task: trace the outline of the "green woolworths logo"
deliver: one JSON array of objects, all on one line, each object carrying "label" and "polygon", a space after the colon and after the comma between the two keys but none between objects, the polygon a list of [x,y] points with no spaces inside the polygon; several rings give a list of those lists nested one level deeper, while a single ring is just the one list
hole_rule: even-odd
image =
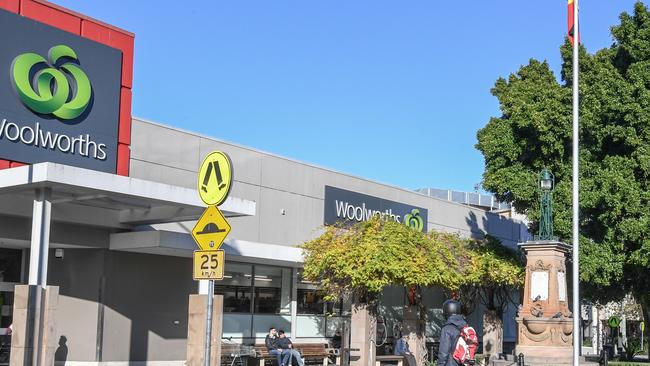
[{"label": "green woolworths logo", "polygon": [[[73,49],[65,45],[58,45],[51,48],[48,53],[48,60],[35,53],[24,53],[15,58],[12,64],[11,75],[20,99],[28,108],[37,113],[44,114],[52,114],[60,119],[67,120],[78,118],[86,109],[91,99],[92,89],[87,74],[76,64],[69,61],[77,61],[77,56]],[[34,67],[42,63],[51,66],[39,70],[32,74]],[[56,66],[59,61],[64,61],[57,69]]]},{"label": "green woolworths logo", "polygon": [[423,230],[424,224],[422,217],[421,217],[418,209],[414,209],[408,214],[404,215],[404,224],[416,230],[421,232]]}]

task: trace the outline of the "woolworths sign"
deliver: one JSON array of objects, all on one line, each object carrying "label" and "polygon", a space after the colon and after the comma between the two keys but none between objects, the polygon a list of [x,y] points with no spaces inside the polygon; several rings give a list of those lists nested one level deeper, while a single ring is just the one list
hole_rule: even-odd
[{"label": "woolworths sign", "polygon": [[390,220],[403,223],[419,231],[426,232],[428,213],[426,209],[363,194],[329,186],[325,186],[325,202],[324,225],[332,225],[340,222],[351,223],[365,221],[375,216],[385,220]]},{"label": "woolworths sign", "polygon": [[0,10],[0,34],[8,35],[0,43],[0,158],[25,163],[54,162],[112,173],[116,172],[116,162],[120,99],[121,51],[6,11]]}]

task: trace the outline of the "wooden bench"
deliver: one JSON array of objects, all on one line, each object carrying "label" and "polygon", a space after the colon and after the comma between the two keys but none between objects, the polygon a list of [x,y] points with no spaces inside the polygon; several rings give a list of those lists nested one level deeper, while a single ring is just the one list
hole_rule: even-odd
[{"label": "wooden bench", "polygon": [[[327,349],[325,344],[299,344],[293,343],[293,349],[297,350],[305,361],[306,364],[308,360],[317,360],[324,366],[328,366],[328,358],[330,354]],[[270,355],[265,345],[255,345],[256,354],[259,361],[259,366],[264,366],[266,360],[274,361],[275,357]]]},{"label": "wooden bench", "polygon": [[404,356],[398,355],[377,355],[379,356],[375,356],[376,364],[375,366],[381,366],[382,362],[395,362],[396,360],[397,366],[403,366]]}]

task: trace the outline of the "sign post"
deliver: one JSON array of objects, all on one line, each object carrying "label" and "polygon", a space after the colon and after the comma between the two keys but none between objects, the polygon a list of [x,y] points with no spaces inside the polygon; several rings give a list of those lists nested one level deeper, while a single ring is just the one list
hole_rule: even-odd
[{"label": "sign post", "polygon": [[192,231],[192,236],[200,249],[195,251],[193,257],[193,279],[198,280],[208,280],[208,285],[204,358],[204,366],[210,366],[211,356],[212,324],[214,288],[214,281],[223,279],[225,262],[225,252],[219,249],[231,229],[229,224],[217,206],[221,205],[227,199],[232,183],[232,164],[230,158],[224,153],[220,151],[213,151],[206,156],[199,169],[197,189],[201,200],[208,206],[197,222]]},{"label": "sign post", "polygon": [[644,349],[644,339],[645,323],[643,320],[640,324],[641,336],[641,351],[645,350]]},{"label": "sign post", "polygon": [[619,327],[621,322],[621,318],[615,315],[612,315],[608,320],[608,324],[611,330],[612,339],[612,343],[614,346],[615,353],[616,355],[617,346],[616,341],[619,335]]}]

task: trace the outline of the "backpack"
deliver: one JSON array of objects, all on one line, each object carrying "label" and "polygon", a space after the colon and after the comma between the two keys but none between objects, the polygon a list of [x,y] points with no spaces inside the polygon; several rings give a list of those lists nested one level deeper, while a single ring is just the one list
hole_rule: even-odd
[{"label": "backpack", "polygon": [[476,332],[474,328],[466,325],[460,331],[460,335],[457,339],[453,354],[453,359],[460,365],[473,365],[476,351],[478,344],[478,338]]}]

